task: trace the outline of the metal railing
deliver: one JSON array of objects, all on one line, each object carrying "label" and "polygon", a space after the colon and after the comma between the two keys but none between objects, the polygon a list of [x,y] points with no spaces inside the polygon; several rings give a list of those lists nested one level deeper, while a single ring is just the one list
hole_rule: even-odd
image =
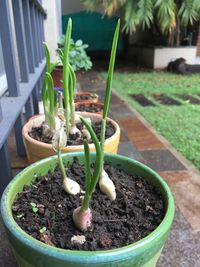
[{"label": "metal railing", "polygon": [[7,93],[0,98],[0,195],[12,177],[7,142],[8,137],[13,127],[14,127],[15,136],[17,151],[20,156],[24,156],[25,154],[21,130],[24,123],[23,107],[25,107],[26,120],[38,112],[38,102],[41,89],[45,66],[45,57],[42,43],[44,40],[44,31],[43,22],[46,16],[46,13],[42,6],[41,1],[37,0],[0,0],[0,31],[5,69],[7,79],[8,89]]}]

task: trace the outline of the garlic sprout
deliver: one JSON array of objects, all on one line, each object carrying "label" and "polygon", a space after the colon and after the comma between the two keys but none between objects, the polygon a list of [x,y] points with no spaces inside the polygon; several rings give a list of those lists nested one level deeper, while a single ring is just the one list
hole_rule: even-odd
[{"label": "garlic sprout", "polygon": [[117,46],[118,39],[120,27],[120,20],[118,20],[117,26],[115,32],[112,45],[111,55],[109,64],[108,75],[106,85],[106,90],[105,94],[104,107],[102,119],[101,135],[100,140],[101,147],[102,153],[101,178],[100,176],[99,184],[100,188],[104,194],[105,193],[111,200],[115,200],[116,196],[115,188],[113,183],[110,179],[108,175],[104,170],[104,148],[105,138],[106,124],[107,116],[109,109],[110,99],[112,84],[113,76],[115,61]]},{"label": "garlic sprout", "polygon": [[67,177],[61,154],[61,150],[66,146],[67,138],[65,127],[64,123],[62,121],[60,129],[56,130],[54,133],[52,143],[53,149],[57,152],[58,158],[59,163],[63,179],[63,188],[68,194],[75,195],[79,193],[80,193],[81,189],[78,183],[75,181]]},{"label": "garlic sprout", "polygon": [[73,215],[73,220],[75,224],[80,230],[85,231],[91,226],[92,218],[92,214],[91,210],[89,206],[91,199],[92,195],[94,191],[99,178],[102,158],[101,153],[101,148],[95,133],[94,132],[90,124],[83,118],[81,118],[82,123],[83,123],[89,132],[94,143],[96,151],[95,167],[94,170],[93,175],[91,175],[90,168],[91,163],[90,160],[90,152],[88,143],[86,140],[84,141],[85,161],[85,170],[86,168],[85,179],[86,190],[82,203],[82,205],[74,210]]}]

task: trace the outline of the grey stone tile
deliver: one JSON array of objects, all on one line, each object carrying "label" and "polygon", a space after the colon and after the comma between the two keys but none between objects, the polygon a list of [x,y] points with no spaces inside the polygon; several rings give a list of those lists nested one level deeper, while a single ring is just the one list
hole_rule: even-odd
[{"label": "grey stone tile", "polygon": [[0,266],[3,267],[17,267],[17,266],[16,262],[12,253],[12,251],[9,244],[7,240],[6,234],[4,228],[2,224],[2,220],[0,216]]},{"label": "grey stone tile", "polygon": [[189,225],[185,219],[182,215],[179,210],[176,210],[175,220],[174,221],[170,235],[162,253],[159,261],[156,267],[200,267],[200,234],[192,231]]},{"label": "grey stone tile", "polygon": [[141,160],[142,158],[141,154],[138,151],[130,141],[128,142],[121,142],[119,145],[118,154],[120,154],[128,157],[131,158],[138,160]]},{"label": "grey stone tile", "polygon": [[142,156],[146,161],[148,166],[157,171],[171,171],[182,170],[186,169],[182,163],[168,150],[147,150],[143,151],[140,151],[140,152]]},{"label": "grey stone tile", "polygon": [[120,137],[120,142],[129,142],[130,140],[128,136],[127,135],[126,130],[125,132],[124,128],[120,127],[120,132],[121,130]]},{"label": "grey stone tile", "polygon": [[121,103],[120,105],[112,105],[111,103],[110,107],[110,111],[116,119],[125,118],[123,117],[129,116],[133,117],[135,116],[133,112],[125,103]]}]

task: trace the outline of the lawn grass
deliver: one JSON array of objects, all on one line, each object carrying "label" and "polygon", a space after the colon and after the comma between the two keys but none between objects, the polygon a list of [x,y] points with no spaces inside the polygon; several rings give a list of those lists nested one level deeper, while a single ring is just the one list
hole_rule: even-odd
[{"label": "lawn grass", "polygon": [[[113,88],[126,100],[145,117],[146,120],[150,122],[153,127],[162,135],[179,151],[188,159],[191,161],[200,169],[200,105],[194,105],[186,101],[182,101],[174,94],[181,94],[185,93],[200,98],[196,93],[200,94],[200,74],[185,76],[177,75],[164,72],[159,72],[154,71],[150,72],[126,73],[114,72]],[[180,101],[183,104],[180,106],[166,106],[158,104],[151,95],[153,93],[163,93]],[[134,99],[129,96],[129,94],[137,94],[141,93],[153,101],[157,105],[154,107],[143,107],[137,103]],[[105,73],[102,73],[102,74],[105,79]]]}]

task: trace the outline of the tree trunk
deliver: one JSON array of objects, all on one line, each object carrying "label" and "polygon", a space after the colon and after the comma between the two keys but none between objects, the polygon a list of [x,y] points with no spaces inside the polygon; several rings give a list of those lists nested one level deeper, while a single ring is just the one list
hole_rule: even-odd
[{"label": "tree trunk", "polygon": [[177,47],[180,46],[180,34],[181,36],[180,22],[179,18],[177,16],[176,23],[176,45]]},{"label": "tree trunk", "polygon": [[197,42],[197,47],[196,56],[199,57],[200,57],[200,25],[199,27],[198,35]]}]

